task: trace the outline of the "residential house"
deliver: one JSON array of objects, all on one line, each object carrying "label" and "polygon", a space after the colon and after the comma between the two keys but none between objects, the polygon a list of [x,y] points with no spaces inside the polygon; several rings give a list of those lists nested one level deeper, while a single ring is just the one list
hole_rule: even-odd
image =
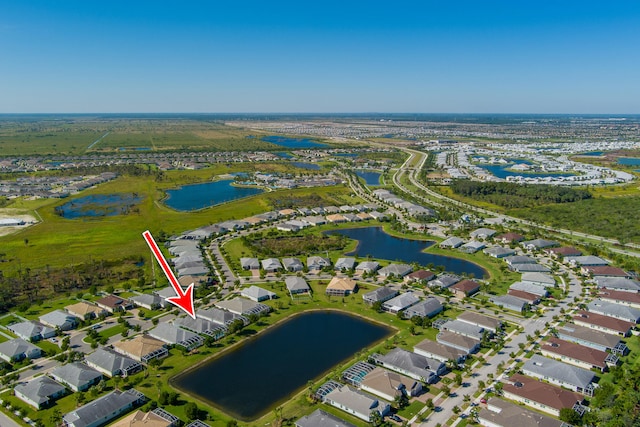
[{"label": "residential house", "polygon": [[467,279],[465,279],[453,285],[449,289],[453,292],[455,297],[459,299],[463,299],[464,298],[472,295],[480,291],[480,284],[475,281]]},{"label": "residential house", "polygon": [[609,302],[617,304],[626,305],[640,310],[640,293],[625,292],[613,290],[605,289],[600,289],[598,296],[600,300]]},{"label": "residential house", "polygon": [[626,347],[621,341],[620,335],[611,334],[592,329],[585,326],[569,323],[558,328],[557,331],[558,338],[585,346],[603,351],[610,351],[613,353],[618,354],[617,349],[621,349],[623,345],[626,349]]},{"label": "residential house", "polygon": [[56,335],[55,329],[46,326],[34,321],[25,321],[23,322],[15,323],[6,327],[21,339],[32,342],[53,337]]},{"label": "residential house", "polygon": [[440,331],[436,337],[437,342],[460,350],[465,352],[469,354],[475,353],[480,347],[480,340],[463,335],[454,332],[448,331]]},{"label": "residential house", "polygon": [[365,375],[360,384],[360,389],[387,400],[388,401],[394,401],[398,396],[403,395],[407,397],[415,396],[420,394],[422,390],[422,384],[417,380],[408,377],[398,373],[389,371],[377,366],[374,370]]},{"label": "residential house", "polygon": [[496,231],[488,228],[480,228],[475,230],[470,233],[470,237],[474,239],[480,239],[485,240],[490,238],[496,234]]},{"label": "residential house", "polygon": [[598,350],[571,342],[552,337],[548,340],[542,342],[540,347],[542,355],[559,360],[577,366],[587,369],[597,369],[604,372],[608,366],[615,366],[618,361],[618,357],[605,351]]},{"label": "residential house", "polygon": [[257,315],[260,316],[269,312],[272,309],[267,305],[249,300],[244,298],[237,297],[227,300],[219,301],[214,304],[217,307],[229,311],[238,315],[245,316]]},{"label": "residential house", "polygon": [[285,270],[289,272],[298,272],[303,270],[304,266],[301,260],[297,258],[291,257],[287,257],[289,258],[283,258],[282,260],[282,264]]},{"label": "residential house", "polygon": [[236,320],[242,320],[245,326],[249,324],[249,320],[245,317],[231,312],[223,309],[212,307],[214,308],[200,309],[196,310],[197,319],[201,319],[206,320],[214,324],[221,326],[228,326]]},{"label": "residential house", "polygon": [[519,405],[505,401],[495,397],[491,397],[488,401],[487,407],[480,410],[478,414],[478,420],[480,425],[490,427],[568,427],[565,423],[539,413],[525,409]]},{"label": "residential house", "polygon": [[307,259],[307,268],[310,270],[320,270],[325,267],[330,267],[331,265],[331,261],[327,258],[319,256],[309,256]]},{"label": "residential house", "polygon": [[419,302],[420,298],[412,292],[410,291],[399,295],[389,300],[385,301],[382,305],[382,309],[390,313],[395,314]]},{"label": "residential house", "polygon": [[72,362],[53,369],[50,374],[53,379],[71,388],[74,392],[85,391],[102,380],[102,374],[97,370],[92,368],[86,364],[81,362]]},{"label": "residential house", "polygon": [[528,307],[529,303],[525,300],[514,296],[508,295],[501,296],[495,296],[490,298],[490,302],[500,307],[520,313],[521,313]]},{"label": "residential house", "polygon": [[354,280],[347,278],[343,278],[333,277],[329,284],[327,286],[325,291],[327,295],[346,296],[356,292],[358,288],[357,284]]},{"label": "residential house", "polygon": [[640,281],[630,279],[622,278],[598,277],[594,279],[596,283],[598,288],[603,288],[620,291],[629,292],[640,293]]},{"label": "residential house", "polygon": [[42,353],[40,348],[21,338],[17,338],[0,343],[0,358],[10,363],[24,359],[34,359],[40,357]]},{"label": "residential house", "polygon": [[460,281],[462,279],[456,275],[448,274],[440,274],[437,278],[430,281],[429,284],[430,287],[434,287],[447,288]]},{"label": "residential house", "polygon": [[85,361],[87,365],[95,369],[105,375],[109,377],[119,376],[126,377],[143,369],[143,366],[137,361],[133,359],[106,348],[98,348],[96,351],[86,356]]},{"label": "residential house", "polygon": [[101,315],[106,315],[106,311],[102,308],[95,305],[82,301],[75,304],[70,305],[65,307],[65,310],[72,315],[78,318],[86,321],[87,320],[95,319]]},{"label": "residential house", "polygon": [[392,288],[386,286],[382,286],[364,294],[363,297],[364,302],[370,305],[372,305],[377,302],[384,302],[389,300],[393,298],[398,295],[398,291]]},{"label": "residential house", "polygon": [[163,358],[169,355],[168,351],[164,342],[161,341],[145,334],[134,336],[132,339],[120,341],[113,344],[114,351],[147,364],[150,360]]},{"label": "residential house", "polygon": [[198,334],[206,335],[216,340],[217,340],[225,336],[227,332],[227,327],[222,325],[217,324],[200,317],[193,318],[189,316],[180,317],[173,320],[173,324],[178,327],[191,331]]},{"label": "residential house", "polygon": [[391,264],[378,270],[378,275],[382,277],[403,277],[412,272],[412,267],[407,264]]},{"label": "residential house", "polygon": [[504,381],[503,388],[503,394],[505,398],[511,399],[540,411],[559,417],[561,410],[567,408],[571,409],[577,405],[581,405],[584,400],[583,395],[519,374],[514,374],[508,380]]},{"label": "residential house", "polygon": [[457,364],[463,363],[468,353],[453,347],[433,341],[429,339],[426,339],[415,345],[413,349],[415,353],[426,357],[429,359],[433,359],[438,361],[442,364],[440,365],[438,375],[443,374],[446,370],[445,362],[452,361]]},{"label": "residential house", "polygon": [[322,216],[308,216],[302,219],[302,221],[312,226],[317,226],[321,225],[326,224],[326,219]]},{"label": "residential house", "polygon": [[548,292],[545,287],[527,282],[515,282],[508,288],[511,290],[515,290],[525,292],[536,295],[540,297],[547,297],[549,293]]},{"label": "residential house", "polygon": [[518,243],[524,240],[524,236],[521,235],[516,233],[510,232],[502,234],[501,234],[493,238],[495,239],[493,240],[503,243],[503,244]]},{"label": "residential house", "polygon": [[358,264],[355,269],[356,273],[361,274],[365,273],[369,273],[377,271],[380,267],[379,263],[375,261],[363,261]]},{"label": "residential house", "polygon": [[504,258],[504,260],[509,266],[513,266],[515,264],[535,264],[538,262],[533,258],[528,256],[514,255],[513,256],[509,256]]},{"label": "residential house", "polygon": [[143,412],[138,410],[117,421],[114,423],[109,425],[109,427],[177,427],[179,424],[179,418],[165,411],[161,408],[157,408],[150,412]]},{"label": "residential house", "polygon": [[510,266],[510,269],[516,272],[522,273],[529,272],[533,272],[548,273],[552,270],[544,265],[527,263],[525,264],[514,264]]},{"label": "residential house", "polygon": [[307,283],[306,280],[301,277],[293,276],[287,276],[285,279],[285,284],[291,296],[301,294],[309,294],[311,291],[311,289]]},{"label": "residential house", "polygon": [[528,241],[523,241],[520,243],[525,249],[530,251],[543,249],[556,246],[559,246],[558,242],[550,240],[542,239],[535,239]]},{"label": "residential house", "polygon": [[631,279],[632,277],[629,273],[622,269],[618,267],[608,266],[585,266],[581,267],[581,274],[593,277],[615,277]]},{"label": "residential house", "polygon": [[626,321],[637,324],[640,319],[640,309],[638,309],[625,305],[618,304],[602,300],[597,299],[590,302],[587,306],[587,311]]},{"label": "residential house", "polygon": [[101,308],[112,314],[118,312],[127,311],[125,310],[130,309],[133,307],[130,301],[126,299],[113,295],[109,295],[96,301],[96,304]]},{"label": "residential house", "polygon": [[66,393],[66,388],[62,385],[47,376],[44,375],[30,380],[29,382],[17,384],[14,388],[14,393],[16,397],[39,410],[50,406],[55,400],[65,395]]},{"label": "residential house", "polygon": [[524,272],[521,276],[521,281],[523,282],[546,287],[555,286],[555,279],[551,275],[539,272]]},{"label": "residential house", "polygon": [[355,416],[367,422],[371,422],[371,414],[375,411],[383,417],[390,412],[390,404],[367,393],[356,390],[346,385],[344,385],[333,390],[324,397],[324,403],[331,405]]},{"label": "residential house", "polygon": [[443,307],[441,303],[438,299],[433,297],[430,297],[425,300],[419,302],[405,309],[404,314],[404,318],[410,319],[416,316],[424,318],[430,318],[443,311]]},{"label": "residential house", "polygon": [[574,366],[538,355],[533,355],[530,359],[526,360],[522,368],[523,374],[536,378],[542,379],[556,385],[564,387],[577,392],[590,395],[593,391],[593,382],[595,375],[592,371]]},{"label": "residential house", "polygon": [[166,307],[167,303],[166,299],[162,298],[157,295],[153,294],[144,294],[140,295],[137,295],[130,298],[130,301],[136,306],[144,308],[148,310],[155,310]]},{"label": "residential house", "polygon": [[509,289],[507,293],[510,296],[516,297],[525,301],[531,306],[539,304],[541,301],[541,296],[527,292],[514,289]]},{"label": "residential house", "polygon": [[354,427],[356,426],[322,410],[317,409],[309,415],[302,417],[295,422],[295,427]]},{"label": "residential house", "polygon": [[78,318],[64,311],[60,310],[54,310],[39,317],[40,322],[55,329],[57,328],[63,331],[74,329],[78,326]]},{"label": "residential house", "polygon": [[344,258],[339,258],[336,262],[333,268],[337,271],[350,271],[354,269],[356,261],[355,258],[351,257],[342,257]]},{"label": "residential house", "polygon": [[420,269],[409,274],[405,276],[405,282],[410,283],[415,282],[419,282],[425,284],[436,277],[435,273],[427,270]]},{"label": "residential house", "polygon": [[400,348],[395,348],[384,355],[375,353],[371,356],[370,360],[376,364],[400,373],[414,379],[428,383],[434,383],[438,381],[438,376],[443,375],[446,371],[446,365],[439,360],[421,354],[410,352]]},{"label": "residential house", "polygon": [[260,264],[259,259],[255,258],[242,257],[240,260],[241,268],[244,270],[257,270],[260,268]]},{"label": "residential house", "polygon": [[605,266],[609,265],[609,262],[599,257],[595,256],[587,255],[589,256],[573,256],[564,258],[565,262],[574,267],[593,266]]},{"label": "residential house", "polygon": [[268,273],[274,273],[282,269],[282,266],[279,260],[275,258],[269,258],[261,261],[261,265],[263,270]]},{"label": "residential house", "polygon": [[170,323],[162,322],[148,332],[149,336],[170,345],[180,346],[189,351],[190,351],[203,345],[204,341],[202,337],[190,331],[178,327]]},{"label": "residential house", "polygon": [[629,336],[632,329],[635,325],[635,323],[630,322],[599,314],[586,311],[578,311],[573,318],[573,322],[578,325],[585,326],[589,328],[602,331],[606,333],[614,334],[618,334],[622,336]]},{"label": "residential house", "polygon": [[334,224],[347,222],[347,220],[343,215],[339,214],[330,214],[332,215],[327,215],[326,218],[327,222],[332,223]]},{"label": "residential house", "polygon": [[465,311],[458,316],[456,320],[480,327],[493,333],[497,332],[501,328],[502,322],[498,319],[481,314],[476,313],[471,311]]},{"label": "residential house", "polygon": [[545,252],[555,258],[562,258],[570,256],[581,256],[582,252],[576,248],[572,247],[568,247],[561,247],[551,248],[545,249]]},{"label": "residential house", "polygon": [[464,244],[464,240],[458,237],[453,236],[448,238],[438,245],[442,248],[447,248],[452,249],[457,248],[463,245]]},{"label": "residential house", "polygon": [[273,292],[265,289],[258,286],[253,285],[248,288],[242,289],[240,295],[253,301],[259,302],[276,298],[278,296]]},{"label": "residential house", "polygon": [[482,242],[478,241],[470,241],[457,248],[462,252],[471,254],[483,249],[486,247],[486,244]]},{"label": "residential house", "polygon": [[492,257],[500,259],[503,258],[515,255],[516,251],[512,249],[499,246],[494,246],[483,249],[483,253],[484,253]]},{"label": "residential house", "polygon": [[134,389],[130,389],[125,391],[115,390],[90,402],[79,408],[73,410],[63,416],[63,422],[66,427],[96,427],[101,426],[118,417],[122,414],[130,410],[135,406],[143,403],[146,400],[143,394]]}]

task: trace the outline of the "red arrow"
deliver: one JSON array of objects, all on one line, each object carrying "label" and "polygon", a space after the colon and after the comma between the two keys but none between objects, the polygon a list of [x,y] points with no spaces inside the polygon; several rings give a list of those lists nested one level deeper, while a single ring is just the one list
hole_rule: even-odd
[{"label": "red arrow", "polygon": [[193,318],[196,318],[194,309],[193,296],[193,292],[194,284],[189,285],[184,293],[178,281],[149,231],[147,229],[142,235],[152,251],[153,254],[167,277],[177,296],[166,298],[167,301],[177,306],[183,310]]}]

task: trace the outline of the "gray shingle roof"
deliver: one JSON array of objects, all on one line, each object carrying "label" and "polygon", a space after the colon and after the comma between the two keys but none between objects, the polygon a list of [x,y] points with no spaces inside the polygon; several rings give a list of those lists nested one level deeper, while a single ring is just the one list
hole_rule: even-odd
[{"label": "gray shingle roof", "polygon": [[139,401],[142,398],[136,390],[131,389],[124,392],[115,390],[64,415],[62,420],[73,427],[86,427],[92,425],[96,425],[101,419],[110,420],[132,407],[135,402]]},{"label": "gray shingle roof", "polygon": [[244,320],[246,325],[248,323],[247,319],[242,316],[236,314],[229,311],[218,308],[210,308],[206,309],[198,309],[196,313],[197,313],[197,318],[201,318],[209,321],[217,325],[226,326],[232,323],[234,320],[239,319]]},{"label": "gray shingle roof", "polygon": [[373,303],[380,301],[386,301],[392,298],[398,294],[398,291],[392,288],[386,286],[382,286],[367,293],[363,295],[363,299],[368,302]]},{"label": "gray shingle roof", "polygon": [[188,348],[194,345],[202,345],[203,339],[198,335],[194,333],[165,322],[159,324],[148,332],[150,336],[169,344],[176,345],[181,345]]},{"label": "gray shingle roof", "polygon": [[306,281],[302,277],[292,276],[288,276],[285,278],[285,282],[287,289],[291,292],[302,292],[310,290],[310,289]]},{"label": "gray shingle roof", "polygon": [[599,313],[608,316],[637,323],[640,318],[640,310],[629,306],[609,302],[598,299],[590,302],[587,306],[588,311],[595,313]]},{"label": "gray shingle roof", "polygon": [[297,427],[354,427],[356,426],[322,410],[318,409],[312,413],[299,419],[295,423]]},{"label": "gray shingle roof", "polygon": [[437,375],[442,366],[442,362],[438,360],[430,358],[399,348],[395,348],[385,355],[375,355],[376,361],[384,362],[385,366],[410,373],[415,378],[424,378],[427,382],[432,375]]},{"label": "gray shingle roof", "polygon": [[43,405],[49,401],[50,397],[58,394],[64,392],[65,387],[54,380],[46,376],[40,376],[26,383],[21,383],[15,386],[15,391],[16,395],[20,394],[39,405]]},{"label": "gray shingle roof", "polygon": [[558,381],[585,389],[592,381],[595,375],[594,373],[588,370],[574,366],[538,355],[533,355],[530,359],[525,361],[522,369],[525,374],[537,376],[546,379]]},{"label": "gray shingle roof", "polygon": [[8,326],[8,329],[12,331],[19,336],[25,339],[40,338],[55,332],[54,329],[41,324],[42,323],[31,321],[26,321],[13,324]]},{"label": "gray shingle roof", "polygon": [[66,384],[67,384],[73,388],[80,389],[84,386],[93,382],[97,379],[102,377],[102,374],[98,371],[81,362],[73,362],[54,369],[51,374],[55,379]]},{"label": "gray shingle roof", "polygon": [[418,303],[410,307],[405,310],[405,317],[410,318],[414,316],[427,317],[431,317],[436,314],[442,311],[443,307],[439,300],[435,298],[431,297],[425,300]]},{"label": "gray shingle roof", "polygon": [[397,312],[407,308],[419,302],[420,301],[419,297],[412,292],[406,292],[395,297],[383,303],[383,309]]},{"label": "gray shingle roof", "polygon": [[87,364],[88,364],[109,373],[110,376],[120,374],[138,366],[138,362],[126,356],[104,348],[99,348],[93,353],[85,357]]},{"label": "gray shingle roof", "polygon": [[0,353],[10,359],[16,358],[22,355],[27,355],[31,352],[35,350],[40,354],[40,349],[36,346],[20,338],[16,338],[2,343],[0,343]]}]

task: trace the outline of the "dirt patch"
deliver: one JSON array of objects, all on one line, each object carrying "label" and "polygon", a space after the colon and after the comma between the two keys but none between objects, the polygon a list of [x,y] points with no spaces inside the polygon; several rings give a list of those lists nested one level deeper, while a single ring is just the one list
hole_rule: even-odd
[{"label": "dirt patch", "polygon": [[22,210],[6,208],[0,210],[0,220],[15,219],[24,222],[24,225],[12,226],[6,226],[0,225],[0,236],[12,234],[20,230],[39,222],[33,215],[27,214]]}]

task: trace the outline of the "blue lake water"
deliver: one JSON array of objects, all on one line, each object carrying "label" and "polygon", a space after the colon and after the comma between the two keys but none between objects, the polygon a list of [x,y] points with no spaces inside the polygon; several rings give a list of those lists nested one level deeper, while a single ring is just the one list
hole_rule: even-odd
[{"label": "blue lake water", "polygon": [[307,169],[312,170],[319,170],[321,169],[320,165],[312,163],[302,162],[291,162],[291,164],[299,168]]},{"label": "blue lake water", "polygon": [[581,156],[601,156],[605,153],[602,151],[590,151],[592,152],[588,152],[580,153]]},{"label": "blue lake water", "polygon": [[357,153],[337,153],[333,155],[339,157],[345,157],[354,158],[359,156],[359,154]]},{"label": "blue lake water", "polygon": [[[509,164],[507,165],[479,165],[483,168],[489,171],[493,175],[499,178],[504,179],[510,176],[518,176],[535,178],[552,177],[563,177],[574,176],[574,173],[555,173],[533,172],[523,172],[508,170],[514,164]],[[520,163],[526,163],[524,162],[517,162]]]},{"label": "blue lake water", "polygon": [[319,377],[337,364],[351,357],[357,352],[390,335],[391,329],[342,312],[328,311],[314,311],[296,316],[242,344],[232,351],[174,379],[172,383],[187,392],[194,394],[240,420],[247,421],[255,419],[287,400],[310,381]]},{"label": "blue lake water", "polygon": [[357,176],[358,176],[364,179],[366,184],[370,186],[380,185],[380,177],[381,173],[377,172],[367,171],[356,171]]},{"label": "blue lake water", "polygon": [[219,180],[221,181],[210,182],[183,186],[176,189],[167,190],[168,197],[163,201],[167,206],[180,211],[191,211],[209,207],[222,203],[258,194],[263,192],[261,188],[247,187],[237,187],[230,185],[234,181],[230,180]]},{"label": "blue lake water", "polygon": [[621,158],[618,158],[618,163],[622,165],[629,165],[633,166],[640,165],[640,158],[623,157],[619,157]]},{"label": "blue lake water", "polygon": [[291,149],[304,149],[326,147],[326,145],[321,143],[315,142],[310,139],[306,138],[295,138],[280,136],[267,136],[260,139],[263,141]]},{"label": "blue lake water", "polygon": [[70,219],[85,217],[97,217],[112,216],[126,214],[140,202],[143,198],[134,194],[128,193],[121,193],[119,194],[97,195],[87,196],[72,200],[62,205],[55,208],[55,212],[62,217]]},{"label": "blue lake water", "polygon": [[343,229],[326,232],[332,234],[340,234],[360,242],[355,251],[349,254],[364,257],[371,256],[375,258],[408,263],[417,263],[422,266],[426,267],[430,264],[437,266],[444,266],[446,271],[458,274],[467,274],[477,278],[482,278],[487,275],[486,271],[477,264],[464,260],[456,258],[421,252],[433,245],[434,241],[422,241],[399,238],[385,233],[381,227],[365,227],[363,228]]},{"label": "blue lake water", "polygon": [[294,157],[293,155],[287,152],[276,152],[275,154],[282,158],[289,159]]}]

